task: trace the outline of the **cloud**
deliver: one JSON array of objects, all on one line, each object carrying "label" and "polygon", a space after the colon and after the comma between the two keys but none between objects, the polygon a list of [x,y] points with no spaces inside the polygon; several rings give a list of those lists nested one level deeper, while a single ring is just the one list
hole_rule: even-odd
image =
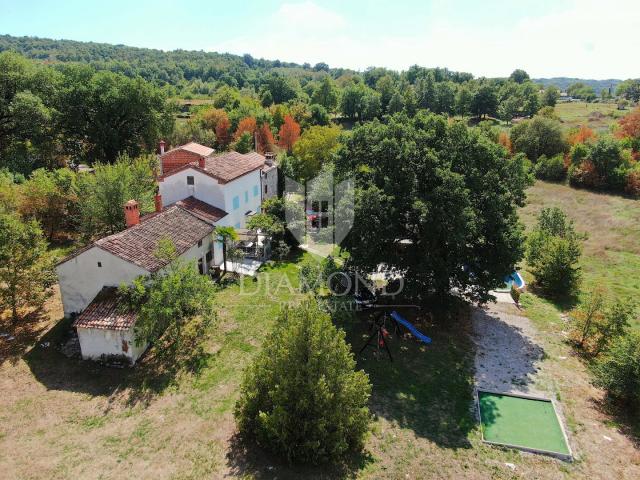
[{"label": "cloud", "polygon": [[640,76],[635,58],[640,50],[640,36],[636,34],[640,19],[640,4],[633,0],[609,0],[606,4],[593,0],[571,0],[563,7],[544,13],[532,9],[531,14],[523,19],[507,22],[504,15],[492,22],[482,21],[470,23],[463,13],[436,15],[424,19],[424,27],[398,33],[392,31],[393,19],[389,19],[387,33],[372,29],[367,33],[360,21],[355,21],[336,11],[325,8],[311,1],[284,4],[264,23],[265,27],[253,36],[243,35],[212,46],[211,50],[242,54],[249,53],[256,57],[315,64],[323,60],[332,66],[362,69],[372,65],[404,70],[414,63],[431,67],[438,66],[489,76],[507,76],[514,68],[525,68],[533,77],[568,76],[595,78],[624,78]]}]

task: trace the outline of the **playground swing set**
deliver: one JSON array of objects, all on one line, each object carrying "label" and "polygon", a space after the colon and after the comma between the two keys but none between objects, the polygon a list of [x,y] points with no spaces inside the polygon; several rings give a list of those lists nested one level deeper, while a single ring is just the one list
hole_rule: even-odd
[{"label": "playground swing set", "polygon": [[410,322],[394,310],[389,313],[385,312],[375,318],[370,325],[373,331],[366,342],[357,354],[359,355],[368,347],[374,348],[379,357],[382,348],[385,350],[390,360],[394,361],[388,345],[389,330],[387,328],[387,321],[389,321],[396,335],[402,334],[401,326],[406,328],[411,334],[421,342],[425,344],[430,344],[433,340],[421,332]]}]

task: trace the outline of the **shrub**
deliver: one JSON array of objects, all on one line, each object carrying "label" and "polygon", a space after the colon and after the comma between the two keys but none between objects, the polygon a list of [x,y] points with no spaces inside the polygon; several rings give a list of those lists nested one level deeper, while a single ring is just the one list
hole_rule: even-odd
[{"label": "shrub", "polygon": [[285,259],[289,254],[292,248],[283,240],[279,240],[274,242],[272,248],[273,257],[279,260]]},{"label": "shrub", "polygon": [[576,233],[572,221],[568,220],[565,213],[558,208],[544,208],[538,218],[538,225],[528,238],[526,258],[528,265],[536,280],[536,286],[547,295],[552,296],[570,295],[575,293],[579,284],[581,273],[578,263],[581,255],[581,236]]},{"label": "shrub", "polygon": [[208,276],[199,274],[194,262],[186,263],[177,258],[175,247],[169,239],[162,239],[159,244],[155,253],[158,258],[170,263],[163,269],[150,275],[137,277],[131,285],[121,284],[119,292],[123,299],[125,308],[136,312],[138,316],[135,327],[136,344],[153,343],[162,338],[164,342],[163,348],[167,354],[174,354],[182,350],[189,350],[196,339],[201,338],[208,327],[215,318],[214,300],[215,286]]},{"label": "shrub", "polygon": [[625,334],[634,315],[636,308],[633,302],[625,299],[610,303],[605,302],[603,290],[595,289],[588,296],[587,300],[578,308],[573,310],[570,315],[573,321],[570,335],[575,344],[582,349],[589,355],[596,356],[605,351],[615,339]]},{"label": "shrub", "polygon": [[635,332],[618,338],[613,344],[607,354],[602,357],[596,364],[594,369],[596,385],[605,389],[611,398],[636,407],[640,406],[640,334]]},{"label": "shrub", "polygon": [[323,281],[322,269],[320,263],[312,258],[303,262],[300,267],[299,276],[299,280],[300,288],[303,293],[312,292],[317,292],[322,287]]},{"label": "shrub", "polygon": [[542,155],[553,156],[566,151],[566,144],[563,138],[560,124],[557,120],[537,115],[531,120],[523,121],[512,128],[511,133],[511,141],[515,151],[525,153],[529,159],[535,162]]},{"label": "shrub", "polygon": [[566,175],[566,170],[564,164],[564,158],[562,154],[560,154],[549,158],[543,155],[539,158],[534,168],[534,173],[537,178],[550,181],[561,181],[565,179]]},{"label": "shrub", "polygon": [[627,178],[625,189],[625,192],[630,195],[640,197],[640,168],[636,168],[636,169],[628,173]]},{"label": "shrub", "polygon": [[520,300],[521,296],[521,291],[514,285],[512,285],[511,288],[510,293],[511,297],[516,304],[517,305],[519,305]]},{"label": "shrub", "polygon": [[292,462],[313,463],[338,459],[348,452],[361,450],[368,430],[370,415],[367,404],[371,389],[367,375],[362,371],[355,371],[355,361],[345,340],[345,334],[333,325],[328,314],[320,310],[316,302],[311,300],[293,308],[284,308],[277,319],[275,328],[265,341],[262,351],[245,372],[240,397],[235,408],[235,417],[242,435]]}]

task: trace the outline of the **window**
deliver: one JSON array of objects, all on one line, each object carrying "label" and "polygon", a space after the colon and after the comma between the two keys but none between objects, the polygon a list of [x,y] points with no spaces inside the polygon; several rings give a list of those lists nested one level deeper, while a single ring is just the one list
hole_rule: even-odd
[{"label": "window", "polygon": [[329,223],[328,220],[329,220],[328,216],[325,216],[321,217],[321,228],[327,228]]},{"label": "window", "polygon": [[102,263],[101,262],[97,262],[97,265],[100,269],[102,267]]},{"label": "window", "polygon": [[239,208],[240,206],[240,201],[239,196],[234,196],[233,199],[233,209],[235,210]]},{"label": "window", "polygon": [[202,245],[202,240],[199,240],[198,243],[198,247],[201,247]]},{"label": "window", "polygon": [[267,194],[268,192],[268,185],[265,184],[264,187],[264,193]]},{"label": "window", "polygon": [[207,265],[210,265],[212,261],[213,255],[211,251],[208,251],[206,254],[206,261]]},{"label": "window", "polygon": [[249,192],[247,191],[244,192],[245,203],[248,203],[249,199]]},{"label": "window", "polygon": [[312,203],[311,210],[314,212],[319,212],[320,210],[319,202],[317,201],[312,201]]},{"label": "window", "polygon": [[194,185],[194,176],[187,176],[187,185]]},{"label": "window", "polygon": [[204,259],[200,258],[198,260],[198,270],[200,274],[204,274],[204,269],[203,260]]},{"label": "window", "polygon": [[259,186],[257,185],[256,184],[253,188],[253,196],[256,197],[259,195]]},{"label": "window", "polygon": [[329,202],[325,200],[321,201],[321,211],[322,213],[326,213],[328,212]]}]

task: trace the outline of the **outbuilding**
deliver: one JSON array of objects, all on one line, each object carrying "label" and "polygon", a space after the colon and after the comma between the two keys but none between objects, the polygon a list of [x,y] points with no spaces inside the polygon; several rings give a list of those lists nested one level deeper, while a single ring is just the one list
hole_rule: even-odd
[{"label": "outbuilding", "polygon": [[137,344],[134,327],[137,317],[135,313],[123,307],[120,302],[116,288],[106,286],[72,324],[76,329],[80,344],[83,359],[98,360],[110,362],[119,362],[133,365],[144,352],[148,345],[147,343]]}]

